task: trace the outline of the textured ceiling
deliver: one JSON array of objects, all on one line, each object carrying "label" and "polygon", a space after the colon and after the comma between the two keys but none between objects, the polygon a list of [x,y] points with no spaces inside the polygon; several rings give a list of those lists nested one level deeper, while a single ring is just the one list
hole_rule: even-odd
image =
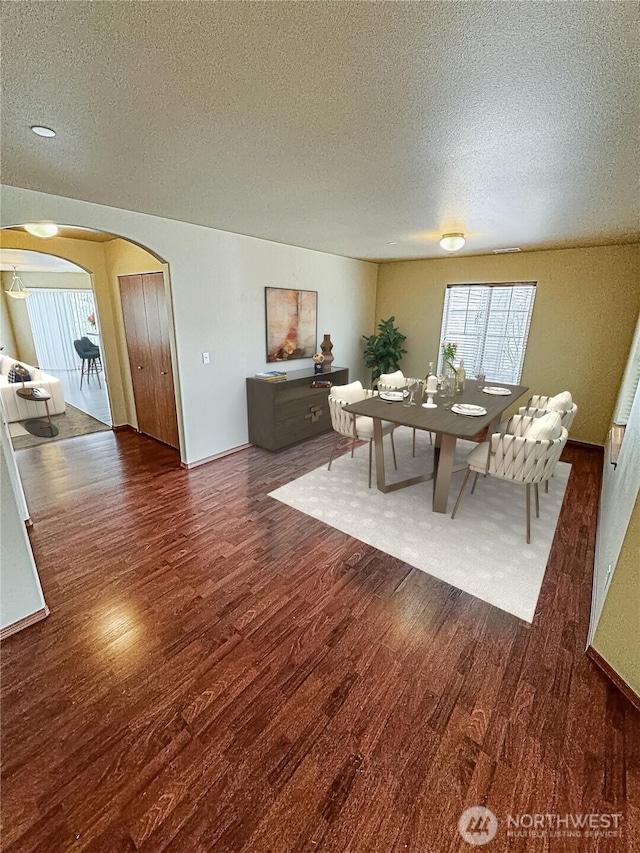
[{"label": "textured ceiling", "polygon": [[[469,239],[462,254],[515,246],[527,249],[625,242],[640,239],[638,200],[638,5],[630,2],[408,2],[178,2],[32,2],[3,3],[3,179],[5,183],[360,258],[378,259],[443,256],[437,238],[445,231],[464,231]],[[37,138],[28,128],[34,123],[51,126],[59,133],[53,141]]]}]

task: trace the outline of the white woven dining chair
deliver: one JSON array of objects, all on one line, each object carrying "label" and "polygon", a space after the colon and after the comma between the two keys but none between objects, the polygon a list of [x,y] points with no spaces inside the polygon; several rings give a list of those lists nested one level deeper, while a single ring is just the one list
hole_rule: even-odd
[{"label": "white woven dining chair", "polygon": [[534,485],[536,517],[540,515],[538,486],[540,482],[546,482],[552,475],[568,437],[567,430],[562,426],[559,412],[548,412],[536,418],[525,415],[514,415],[508,422],[509,431],[494,433],[489,440],[480,444],[471,451],[467,459],[468,468],[451,516],[455,518],[471,472],[475,473],[471,493],[473,494],[480,474],[524,485],[526,494],[526,542],[531,542],[531,486]]},{"label": "white woven dining chair", "polygon": [[[550,411],[556,411],[560,416],[562,426],[569,432],[572,425],[575,419],[578,409],[577,405],[573,402],[571,392],[565,391],[553,396],[537,395],[533,395],[526,406],[518,408],[518,415],[525,415],[531,417],[538,418]],[[549,478],[545,482],[545,492],[548,493],[549,489]],[[502,429],[501,423],[501,431],[507,431]],[[507,422],[504,422],[505,427]]]},{"label": "white woven dining chair", "polygon": [[[371,489],[372,471],[373,427],[374,423],[372,418],[344,411],[344,406],[375,396],[378,392],[365,389],[358,380],[347,385],[333,387],[328,398],[329,403],[332,426],[336,434],[329,461],[328,468],[329,471],[342,436],[352,439],[351,458],[354,454],[356,440],[369,440],[369,467],[368,484]],[[390,436],[394,465],[397,471],[397,462],[393,437],[394,423],[386,421],[381,421],[382,434]]]},{"label": "white woven dining chair", "polygon": [[562,426],[569,432],[578,410],[577,406],[573,401],[570,392],[566,391],[554,396],[533,395],[526,406],[522,407],[518,410],[518,414],[536,417],[540,417],[548,411],[555,411],[560,415]]},{"label": "white woven dining chair", "polygon": [[[393,391],[402,388],[406,388],[408,380],[400,369],[393,373],[387,374],[381,374],[377,383],[377,388],[379,392]],[[412,456],[415,457],[416,449],[416,430],[414,427],[412,442]],[[429,432],[430,443],[433,444],[433,437],[431,432]]]}]

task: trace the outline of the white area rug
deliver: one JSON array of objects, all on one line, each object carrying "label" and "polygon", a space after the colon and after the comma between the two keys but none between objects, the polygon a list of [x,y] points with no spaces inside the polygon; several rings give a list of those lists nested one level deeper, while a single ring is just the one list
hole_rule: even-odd
[{"label": "white area rug", "polygon": [[[329,472],[326,464],[270,493],[272,497],[409,564],[528,622],[532,622],[571,467],[568,463],[559,463],[547,494],[540,488],[540,519],[535,519],[535,504],[532,491],[532,543],[527,545],[525,537],[525,488],[492,478],[480,478],[474,495],[470,495],[471,477],[455,520],[450,515],[464,475],[463,470],[453,475],[448,515],[431,512],[432,481],[385,494],[375,488],[375,459],[372,489],[368,488],[368,449],[367,445],[357,448],[353,460],[348,453],[335,460]],[[433,451],[427,434],[418,432],[416,458],[411,455],[412,431],[403,427],[395,431],[398,471],[394,472],[389,442],[385,439],[387,481],[400,480],[433,469]],[[474,443],[458,440],[456,465],[463,464]]]}]

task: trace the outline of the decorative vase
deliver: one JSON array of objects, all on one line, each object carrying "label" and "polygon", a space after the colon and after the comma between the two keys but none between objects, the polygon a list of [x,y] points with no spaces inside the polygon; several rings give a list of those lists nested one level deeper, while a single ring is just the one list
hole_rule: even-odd
[{"label": "decorative vase", "polygon": [[331,367],[334,357],[332,354],[333,344],[330,338],[330,334],[325,334],[321,346],[321,350],[324,356],[324,361],[322,364],[322,372],[326,373],[331,371]]}]

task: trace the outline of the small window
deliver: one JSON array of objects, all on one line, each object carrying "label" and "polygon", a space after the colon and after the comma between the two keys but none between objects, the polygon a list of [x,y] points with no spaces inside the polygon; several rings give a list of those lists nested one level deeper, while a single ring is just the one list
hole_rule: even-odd
[{"label": "small window", "polygon": [[640,381],[640,318],[637,325],[628,360],[618,397],[609,436],[609,454],[610,462],[615,466],[617,464],[624,440],[626,429],[638,389]]},{"label": "small window", "polygon": [[635,334],[620,390],[613,419],[614,424],[626,426],[628,422],[634,400],[640,379],[640,319],[637,325]]},{"label": "small window", "polygon": [[442,368],[442,344],[446,342],[457,343],[457,358],[464,360],[465,370],[469,375],[486,374],[488,379],[509,384],[519,384],[523,365],[536,288],[535,282],[496,284],[452,284],[447,286],[443,314],[438,365],[439,373]]}]

